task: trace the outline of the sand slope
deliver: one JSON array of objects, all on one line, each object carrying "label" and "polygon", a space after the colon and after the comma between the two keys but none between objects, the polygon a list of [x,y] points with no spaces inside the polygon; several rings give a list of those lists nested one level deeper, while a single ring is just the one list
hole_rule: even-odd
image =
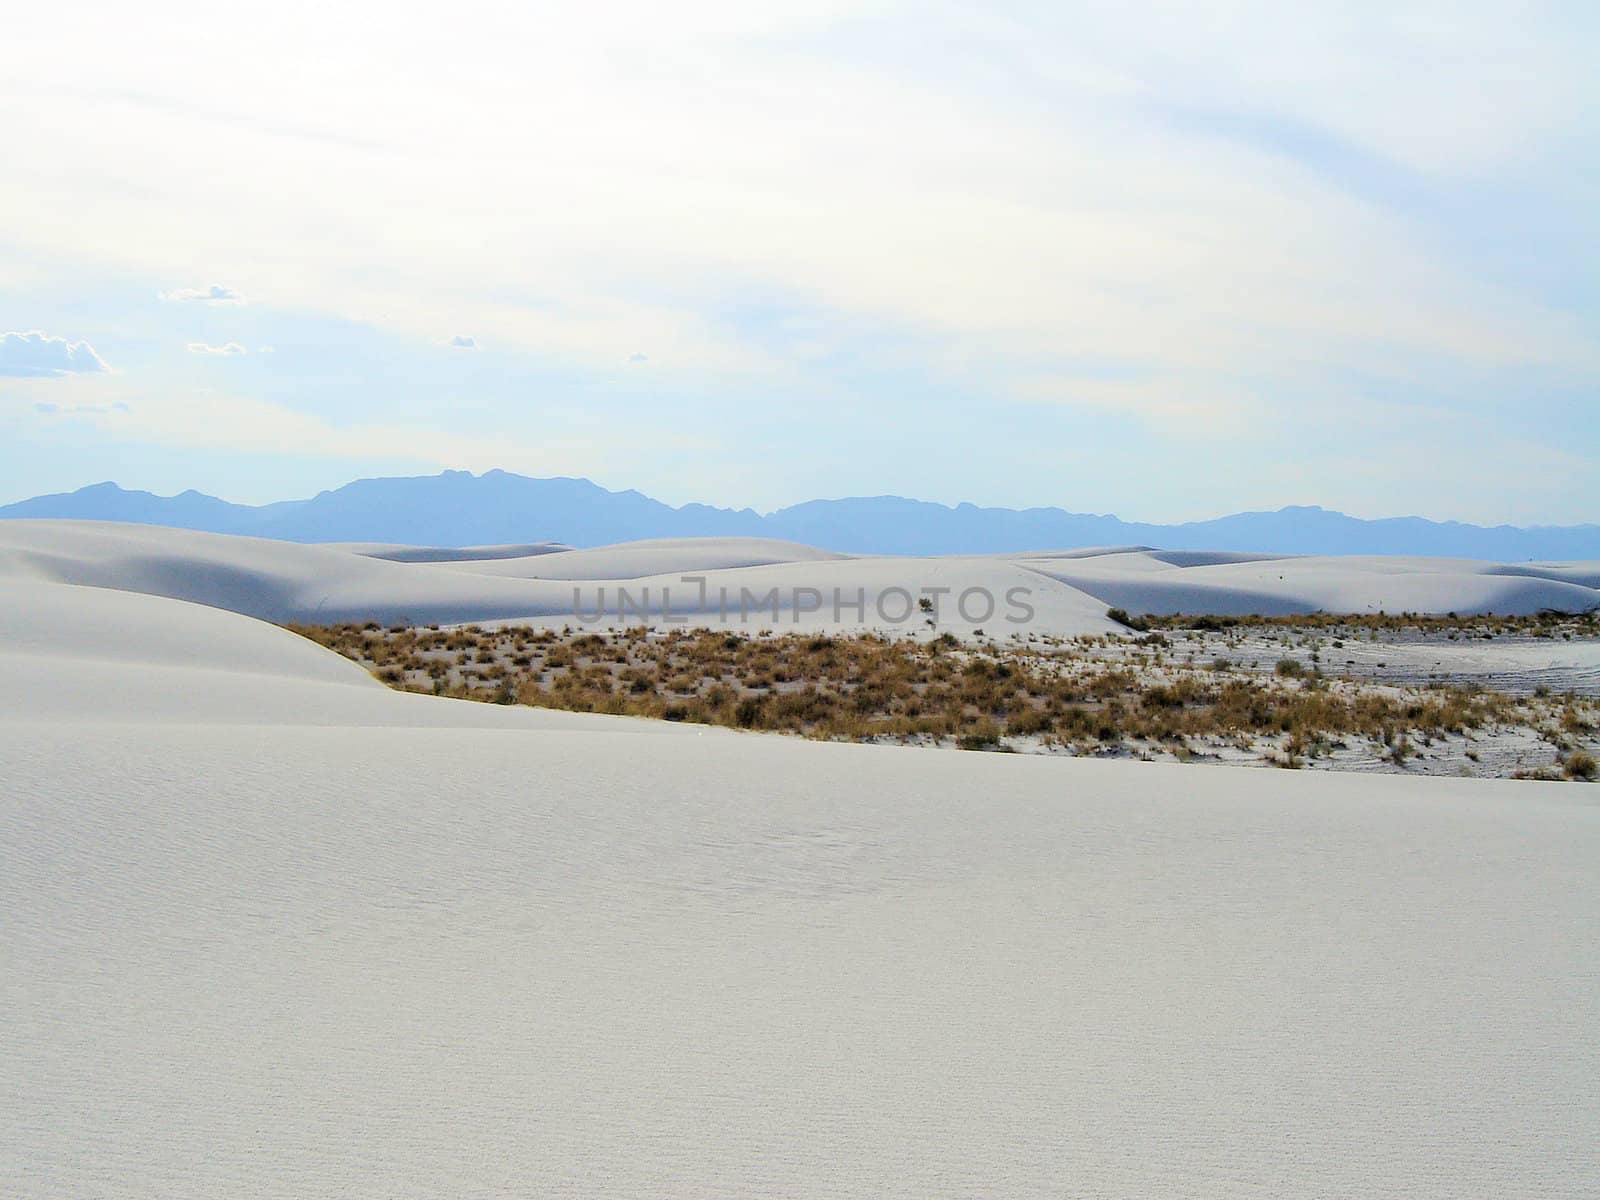
[{"label": "sand slope", "polygon": [[[1284,558],[1123,548],[1045,552],[1016,557],[859,558],[765,538],[673,539],[583,550],[539,546],[438,550],[424,547],[318,546],[114,523],[14,520],[0,523],[0,576],[138,591],[220,607],[278,622],[376,621],[415,624],[484,621],[574,622],[724,625],[743,628],[868,629],[969,634],[980,627],[991,635],[1115,633],[1105,609],[1166,613],[1432,612],[1529,614],[1545,609],[1586,611],[1600,606],[1597,564],[1497,564],[1466,560],[1382,558]],[[926,596],[938,604],[933,627],[913,603]]]},{"label": "sand slope", "polygon": [[[967,607],[975,619],[963,620],[952,599],[947,625],[967,630],[1004,619],[1007,592],[1020,587],[1030,592],[1031,629],[1071,634],[1115,631],[1098,600],[1018,565],[995,559],[852,559],[805,547],[746,539],[696,539],[468,563],[439,561],[398,562],[336,548],[153,527],[70,521],[11,521],[0,523],[0,579],[7,576],[145,592],[229,609],[276,622],[327,622],[369,619],[414,624],[495,620],[571,621],[581,612],[611,624],[641,623],[637,609],[627,609],[616,588],[626,582],[629,600],[658,624],[692,613],[696,623],[779,628],[887,627],[911,607],[923,588],[978,589],[995,599],[992,611],[977,597]],[[685,574],[705,579],[705,593],[682,579]],[[904,624],[927,631],[919,612]],[[580,562],[581,569],[561,568],[562,560]],[[842,601],[835,620],[833,596]],[[539,570],[547,578],[523,578]]]},{"label": "sand slope", "polygon": [[489,561],[512,558],[526,558],[568,550],[572,548],[560,543],[530,543],[507,545],[455,547],[435,547],[382,543],[349,543],[322,543],[330,548],[343,550],[369,557],[399,562],[432,562]]},{"label": "sand slope", "polygon": [[524,730],[574,728],[682,735],[680,726],[616,718],[586,721],[574,714],[514,707],[505,708],[401,694],[382,685],[356,664],[281,628],[218,608],[123,591],[0,577],[0,721],[71,726],[122,722],[194,726],[283,724],[349,727],[461,727]]},{"label": "sand slope", "polygon": [[496,556],[498,561],[465,559],[449,562],[452,567],[481,574],[571,581],[632,579],[653,576],[803,562],[835,562],[852,557],[800,544],[772,539],[728,537],[712,538],[657,539],[589,549],[572,549],[530,557]]},{"label": "sand slope", "polygon": [[0,1195],[31,1198],[831,1197],[1570,1197],[1600,1192],[1600,941],[1600,808],[1585,787],[1228,770],[835,745],[395,695],[321,649],[248,618],[171,599],[13,578],[0,591],[0,1045]]},{"label": "sand slope", "polygon": [[1269,558],[1162,553],[1111,554],[1067,563],[1046,559],[1024,559],[1025,564],[1110,604],[1135,613],[1291,614],[1318,611],[1341,613],[1435,613],[1529,615],[1548,609],[1578,613],[1600,607],[1600,591],[1589,585],[1593,578],[1583,564],[1551,566],[1493,564],[1472,560],[1366,557]]},{"label": "sand slope", "polygon": [[432,564],[399,563],[339,549],[235,536],[106,523],[22,521],[0,525],[0,574],[142,592],[220,607],[278,622],[359,619],[430,621],[467,621],[489,616],[557,614],[571,609],[570,588],[559,585],[464,576],[438,569]]}]

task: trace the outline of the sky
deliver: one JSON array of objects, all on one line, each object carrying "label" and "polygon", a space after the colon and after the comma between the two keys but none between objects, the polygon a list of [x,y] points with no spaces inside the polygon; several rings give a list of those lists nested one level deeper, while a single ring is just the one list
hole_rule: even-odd
[{"label": "sky", "polygon": [[378,3],[55,3],[11,7],[0,58],[0,503],[108,479],[165,494],[191,487],[243,503],[302,497],[358,477],[462,469],[580,476],[662,498],[768,509],[816,497],[885,494],[1172,521],[1309,502],[1368,517],[1405,513],[1499,524],[1600,522],[1600,8],[1579,3],[942,3],[459,3],[423,10]]}]

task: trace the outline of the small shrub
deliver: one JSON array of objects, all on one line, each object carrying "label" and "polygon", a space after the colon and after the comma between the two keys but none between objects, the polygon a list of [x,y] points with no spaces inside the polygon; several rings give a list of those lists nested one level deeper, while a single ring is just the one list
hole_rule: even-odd
[{"label": "small shrub", "polygon": [[1001,731],[993,722],[985,720],[980,722],[968,733],[958,738],[957,745],[961,750],[993,750],[1001,745]]},{"label": "small shrub", "polygon": [[1584,752],[1576,752],[1568,756],[1563,765],[1563,771],[1567,778],[1575,780],[1593,781],[1600,777],[1600,765],[1594,757]]},{"label": "small shrub", "polygon": [[1193,630],[1218,632],[1235,627],[1239,624],[1238,618],[1228,617],[1222,617],[1206,614],[1191,618],[1183,622],[1183,626]]},{"label": "small shrub", "polygon": [[1142,632],[1147,632],[1150,627],[1149,622],[1141,618],[1132,617],[1125,609],[1114,607],[1107,610],[1106,614],[1107,618],[1131,630]]}]

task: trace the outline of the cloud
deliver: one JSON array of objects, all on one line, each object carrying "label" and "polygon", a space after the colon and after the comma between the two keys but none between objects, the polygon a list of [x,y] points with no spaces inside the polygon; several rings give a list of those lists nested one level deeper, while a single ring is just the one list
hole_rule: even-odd
[{"label": "cloud", "polygon": [[74,342],[37,331],[7,332],[0,336],[0,376],[15,378],[57,378],[70,375],[107,372],[109,368],[87,341]]},{"label": "cloud", "polygon": [[[614,366],[634,345],[670,346],[673,371],[751,373],[786,368],[794,359],[716,323],[717,282],[737,274],[816,297],[845,324],[883,321],[924,330],[1000,362],[1064,348],[1073,353],[1202,353],[1249,370],[1265,348],[1291,371],[1308,360],[1362,362],[1373,340],[1445,344],[1449,354],[1526,360],[1581,356],[1586,333],[1562,337],[1537,280],[1518,279],[1523,230],[1582,246],[1589,208],[1572,166],[1598,93],[1581,48],[1589,25],[1550,9],[1537,16],[1469,5],[1447,23],[1401,18],[1377,0],[1288,20],[1270,0],[1240,0],[1206,14],[1177,7],[1157,21],[1099,3],[922,12],[907,4],[641,6],[626,23],[574,8],[536,23],[516,6],[491,6],[481,15],[493,35],[476,70],[440,65],[435,34],[389,26],[374,42],[376,3],[351,3],[338,18],[285,17],[251,30],[238,55],[179,72],[165,69],[167,46],[132,14],[107,11],[107,26],[86,40],[65,14],[38,16],[42,46],[15,84],[18,92],[63,79],[74,54],[89,56],[118,96],[140,96],[124,127],[90,122],[68,101],[43,113],[25,148],[42,161],[15,199],[0,197],[0,223],[23,245],[99,239],[78,252],[158,264],[170,276],[206,271],[270,289],[274,307],[302,306],[466,349],[436,329],[460,322],[496,345],[571,363]],[[198,120],[227,127],[238,141],[194,180],[182,169]],[[326,74],[290,79],[273,67],[310,35],[328,53]],[[128,176],[115,227],[95,220],[101,191],[90,180]],[[1525,273],[1588,290],[1585,258]],[[164,294],[208,303],[238,302],[232,288],[190,288]],[[413,70],[441,70],[442,88],[417,94],[399,85]],[[379,154],[327,187],[342,154]],[[742,97],[735,107],[699,81],[718,78]],[[580,115],[572,124],[543,121],[552,108]],[[295,137],[293,129],[335,138],[335,144]]]},{"label": "cloud", "polygon": [[641,352],[635,352],[629,356],[628,361],[631,363],[640,363],[648,361],[648,355]]},{"label": "cloud", "polygon": [[62,405],[51,402],[40,402],[33,405],[35,412],[45,415],[102,415],[114,412],[132,412],[130,406],[122,401],[106,405],[83,404],[77,405]]},{"label": "cloud", "polygon": [[[1591,65],[1595,15],[1581,4],[1398,6],[1369,0],[1311,9],[1258,0],[1146,10],[1104,2],[980,6],[873,3],[629,5],[627,21],[591,7],[467,3],[480,37],[471,60],[440,54],[437,28],[385,19],[376,0],[289,8],[261,21],[240,7],[176,0],[188,20],[236,33],[229,56],[187,55],[133,6],[105,6],[88,34],[71,5],[40,6],[30,17],[30,52],[0,73],[0,101],[52,95],[7,147],[29,170],[0,193],[0,228],[30,259],[102,264],[120,280],[231,279],[260,303],[385,331],[420,349],[494,347],[507,379],[483,380],[490,419],[520,420],[529,378],[594,371],[635,404],[645,382],[727,407],[750,394],[857,396],[866,408],[945,399],[991,415],[994,442],[971,446],[947,482],[928,458],[922,488],[1021,493],[986,451],[1020,421],[1054,423],[1065,450],[1090,420],[1132,412],[1149,428],[1239,428],[1270,406],[1273,436],[1298,446],[1349,374],[1382,372],[1393,394],[1459,395],[1464,380],[1510,429],[1540,421],[1541,393],[1559,392],[1577,418],[1600,382],[1592,163],[1600,82]],[[296,362],[316,358],[312,337],[195,325],[166,335],[175,348],[191,336],[293,341]],[[839,456],[837,487],[880,484],[884,465],[865,452]],[[750,297],[797,297],[798,313],[726,315]],[[758,452],[751,425],[735,425],[724,475]],[[167,298],[223,306],[239,296],[223,286],[184,288]],[[388,382],[382,362],[353,392],[374,411]],[[1106,505],[1142,494],[1144,481],[1107,475]],[[1127,362],[1128,376],[1084,376],[1061,363]],[[1544,421],[1549,437],[1596,443],[1580,422]],[[321,65],[307,74],[280,69],[314,40]],[[1519,370],[1555,381],[1550,389],[1494,386]],[[1029,502],[1061,499],[1059,482],[1039,472]],[[1592,509],[1600,496],[1593,478],[1569,481]],[[219,147],[197,173],[193,146]],[[1306,487],[1339,487],[1329,467]],[[1487,448],[1472,460],[1501,480]],[[1238,454],[1209,472],[1231,478]]]},{"label": "cloud", "polygon": [[115,437],[153,445],[347,459],[413,460],[482,471],[506,464],[537,474],[557,474],[563,463],[600,454],[603,441],[570,442],[554,436],[524,445],[508,438],[388,422],[344,424],[269,401],[213,389],[140,394],[133,404],[57,406],[59,416],[76,410]]},{"label": "cloud", "polygon": [[[147,380],[110,375],[69,381],[46,392],[43,382],[28,401],[52,397],[47,410],[36,404],[19,405],[39,427],[54,428],[62,439],[102,437],[136,455],[141,447],[249,454],[270,463],[280,456],[393,464],[486,471],[497,467],[532,475],[558,475],[575,462],[608,461],[623,477],[650,480],[645,470],[658,462],[663,451],[686,456],[705,453],[706,435],[694,429],[663,426],[646,446],[618,452],[611,422],[599,417],[573,428],[505,429],[482,433],[429,423],[383,420],[350,422],[221,389],[172,388]],[[0,401],[0,439],[9,409]],[[69,447],[94,445],[92,441],[63,442]],[[56,399],[67,388],[67,401]]]},{"label": "cloud", "polygon": [[201,302],[209,304],[241,304],[245,302],[243,296],[232,288],[215,284],[202,288],[182,288],[159,292],[160,299],[171,302]]},{"label": "cloud", "polygon": [[241,356],[248,353],[247,348],[237,343],[231,342],[221,345],[213,345],[201,342],[192,342],[187,344],[188,353],[206,356]]}]

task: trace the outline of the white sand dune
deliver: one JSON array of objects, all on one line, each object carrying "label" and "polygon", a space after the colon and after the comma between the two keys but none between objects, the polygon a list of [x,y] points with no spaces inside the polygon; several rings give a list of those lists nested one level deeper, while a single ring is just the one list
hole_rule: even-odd
[{"label": "white sand dune", "polygon": [[[926,632],[920,611],[906,618],[924,589],[953,588],[947,624],[960,630],[1002,623],[1004,633],[1024,627],[1004,617],[1024,610],[1007,604],[1007,593],[1021,587],[1034,614],[1026,628],[1068,634],[1113,631],[1102,604],[1075,589],[999,559],[852,559],[796,545],[789,561],[773,562],[780,543],[733,539],[613,547],[612,552],[580,551],[589,578],[581,580],[521,578],[525,564],[561,560],[566,553],[482,563],[396,562],[333,548],[153,527],[70,521],[9,521],[0,524],[0,579],[8,576],[137,591],[207,604],[278,622],[400,621],[412,624],[500,620],[565,623],[582,611],[597,624],[641,623],[640,608],[657,624],[691,614],[697,624],[832,629],[847,627],[890,628],[896,622]],[[959,592],[980,591],[967,605],[970,621],[958,611]],[[748,561],[755,554],[767,565],[708,567],[707,563]],[[667,573],[633,577],[630,571],[670,564]],[[681,578],[687,574],[705,578],[705,595]],[[616,590],[626,580],[627,601]]]},{"label": "white sand dune", "polygon": [[0,652],[9,658],[23,654],[64,664],[72,661],[217,670],[235,674],[281,676],[309,683],[356,685],[370,691],[387,691],[361,667],[315,644],[272,625],[213,607],[178,602],[151,595],[14,578],[0,578]]},{"label": "white sand dune", "polygon": [[1188,567],[1253,562],[1273,562],[1289,557],[1285,555],[1261,554],[1221,551],[1186,551],[1152,550],[1147,552],[1148,557],[1155,561],[1177,567]]},{"label": "white sand dune", "polygon": [[343,657],[281,628],[218,608],[118,590],[0,578],[0,720],[41,723],[178,722],[193,725],[239,724],[534,729],[573,728],[680,733],[680,725],[607,718],[597,723],[557,711],[450,702],[395,692]]},{"label": "white sand dune", "polygon": [[384,543],[352,543],[322,543],[329,548],[342,550],[369,557],[398,562],[433,562],[444,563],[470,561],[490,561],[502,559],[521,559],[570,551],[571,547],[561,543],[532,543],[501,545],[458,547],[431,547]]},{"label": "white sand dune", "polygon": [[[803,561],[723,570],[688,570],[635,579],[583,583],[581,610],[586,620],[600,612],[608,625],[640,624],[629,604],[650,602],[649,612],[670,613],[671,621],[690,626],[737,626],[750,629],[823,631],[855,626],[886,631],[932,632],[934,628],[962,633],[982,629],[997,637],[1041,631],[1066,634],[1119,632],[1120,627],[1105,617],[1105,605],[1081,591],[1012,563],[986,558],[876,559]],[[934,607],[926,618],[917,601],[925,596]],[[686,583],[686,574],[705,582]]]},{"label": "white sand dune", "polygon": [[19,521],[0,524],[0,574],[135,591],[215,606],[278,622],[365,619],[419,623],[473,620],[496,616],[558,615],[571,610],[571,588],[557,584],[485,578],[440,570],[430,564],[399,563],[327,547],[145,526],[69,521]]},{"label": "white sand dune", "polygon": [[1565,582],[1593,589],[1600,589],[1600,561],[1556,563],[1497,564],[1485,573],[1513,576],[1519,575]]},{"label": "white sand dune", "polygon": [[[206,604],[278,622],[378,621],[417,624],[477,621],[665,625],[692,623],[744,628],[879,629],[890,632],[1078,635],[1117,631],[1104,614],[1108,607],[1163,613],[1436,612],[1530,614],[1544,609],[1587,611],[1600,606],[1597,564],[1497,564],[1466,560],[1249,556],[1111,548],[1023,555],[919,558],[855,557],[768,539],[673,539],[583,550],[504,546],[502,556],[459,560],[447,549],[318,546],[115,523],[16,520],[0,523],[0,576],[130,590]],[[915,606],[924,597],[937,606],[933,621]]]},{"label": "white sand dune", "polygon": [[1492,564],[1473,560],[1366,557],[1308,557],[1171,563],[1175,555],[1143,553],[1105,556],[1068,564],[1028,559],[1027,564],[1106,603],[1137,613],[1288,614],[1318,611],[1341,613],[1434,613],[1530,615],[1546,609],[1581,613],[1600,606],[1600,592],[1585,583],[1591,577],[1580,563],[1573,569]]},{"label": "white sand dune", "polygon": [[1079,559],[1100,558],[1115,555],[1153,552],[1153,548],[1140,545],[1124,545],[1118,546],[1079,547],[1067,549],[1037,550],[1020,553],[991,555],[991,557],[1005,558],[1014,560],[1031,559]]},{"label": "white sand dune", "polygon": [[1600,807],[1582,786],[1232,770],[823,744],[394,695],[332,655],[251,619],[170,599],[12,578],[0,594],[0,1046],[0,1195],[32,1198],[839,1197],[1571,1197],[1600,1194]]},{"label": "white sand dune", "polygon": [[655,539],[589,549],[570,549],[523,560],[508,556],[495,556],[505,561],[453,560],[447,564],[455,568],[489,575],[574,581],[613,580],[804,562],[844,561],[853,557],[778,539],[730,537],[710,538]]}]

